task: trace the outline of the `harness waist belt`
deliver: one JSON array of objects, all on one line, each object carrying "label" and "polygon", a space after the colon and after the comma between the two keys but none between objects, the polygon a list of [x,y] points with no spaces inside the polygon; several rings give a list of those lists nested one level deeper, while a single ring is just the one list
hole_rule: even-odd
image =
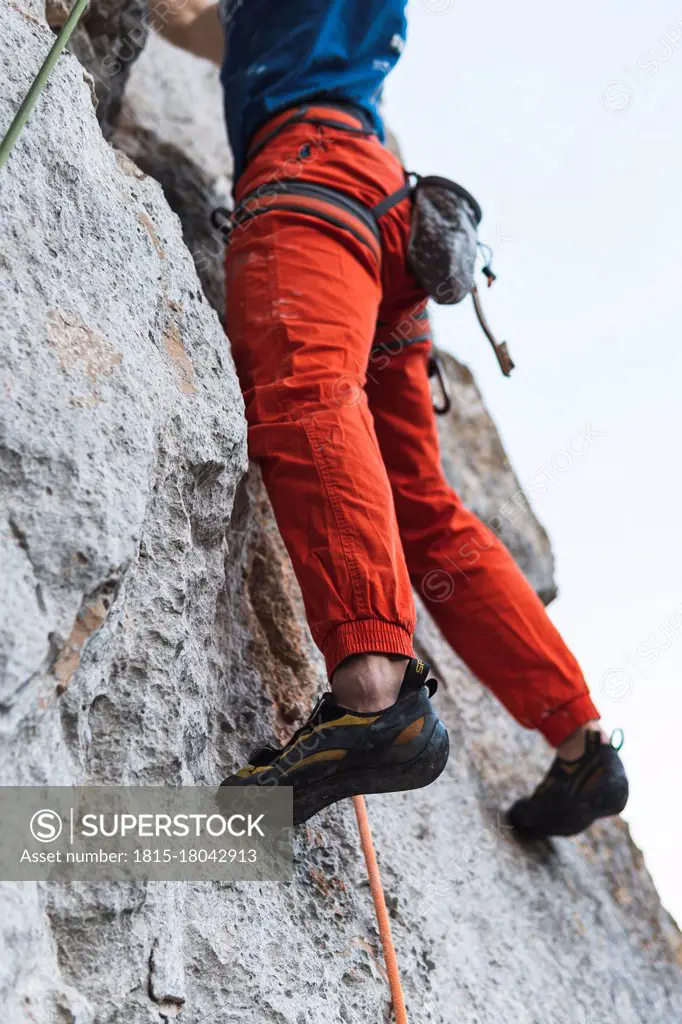
[{"label": "harness waist belt", "polygon": [[[281,179],[266,182],[240,200],[235,210],[226,217],[227,241],[231,232],[238,229],[260,214],[275,210],[286,210],[310,215],[346,230],[373,251],[377,258],[381,260],[381,235],[377,220],[394,206],[411,195],[413,188],[408,174],[404,185],[372,207],[367,206],[345,192],[320,183],[295,179]],[[362,112],[331,104],[310,104],[292,109],[288,109],[273,117],[256,133],[248,150],[248,160],[252,159],[283,130],[291,125],[305,123],[328,126],[355,134],[370,136],[375,134]]]},{"label": "harness waist belt", "polygon": [[302,105],[301,107],[287,109],[269,119],[254,135],[247,149],[247,163],[251,160],[275,137],[284,129],[294,124],[307,123],[346,130],[354,134],[369,136],[377,134],[368,119],[359,108],[354,113],[352,107],[327,103]]}]

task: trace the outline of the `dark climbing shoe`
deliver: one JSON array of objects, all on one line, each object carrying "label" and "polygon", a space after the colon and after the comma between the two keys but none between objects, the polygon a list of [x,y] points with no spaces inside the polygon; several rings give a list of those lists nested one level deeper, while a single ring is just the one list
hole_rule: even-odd
[{"label": "dark climbing shoe", "polygon": [[436,681],[428,679],[429,665],[413,657],[409,662],[396,704],[381,712],[361,713],[340,707],[329,692],[323,695],[305,724],[283,748],[260,747],[251,754],[248,765],[223,781],[222,788],[258,785],[293,786],[294,824],[300,824],[334,802],[358,794],[385,793],[421,788],[435,781],[444,769],[449,753],[448,734],[429,700],[436,690]]},{"label": "dark climbing shoe", "polygon": [[509,823],[522,835],[531,838],[551,836],[570,836],[581,832],[591,825],[596,819],[618,814],[624,809],[628,798],[628,782],[618,750],[610,741],[606,742],[596,730],[587,733],[585,753],[578,759],[570,761],[556,757],[547,775],[532,795],[517,801],[508,812]]}]

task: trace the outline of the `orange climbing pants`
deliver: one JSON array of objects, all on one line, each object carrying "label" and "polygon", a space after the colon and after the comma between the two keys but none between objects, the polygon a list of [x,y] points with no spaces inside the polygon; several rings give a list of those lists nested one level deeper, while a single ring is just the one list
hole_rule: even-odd
[{"label": "orange climbing pants", "polygon": [[[579,666],[548,617],[544,607],[502,543],[462,502],[443,477],[427,369],[431,344],[425,294],[405,262],[411,204],[408,197],[380,218],[381,248],[340,218],[278,207],[261,213],[232,230],[226,258],[227,329],[246,405],[250,456],[259,463],[277,521],[299,581],[313,638],[325,656],[329,675],[349,655],[372,652],[412,656],[415,615],[413,585],[453,649],[523,726],[540,730],[555,747],[590,719],[598,718]],[[322,183],[372,206],[401,186],[405,175],[399,162],[375,137],[318,124],[300,123],[286,126],[252,158],[237,185],[236,202],[257,192],[266,198],[269,185],[283,179]],[[333,118],[361,128],[351,114],[332,110]],[[269,135],[277,118],[257,134],[256,143]]]}]

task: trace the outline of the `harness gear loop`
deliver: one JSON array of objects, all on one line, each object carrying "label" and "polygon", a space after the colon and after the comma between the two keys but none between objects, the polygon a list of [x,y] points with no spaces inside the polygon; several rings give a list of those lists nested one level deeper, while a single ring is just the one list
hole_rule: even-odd
[{"label": "harness gear loop", "polygon": [[37,101],[59,57],[67,44],[81,17],[87,5],[90,0],[76,0],[75,4],[33,81],[6,133],[0,144],[0,168],[5,164],[13,147],[30,117]]},{"label": "harness gear loop", "polygon": [[388,977],[395,1019],[395,1024],[408,1024],[408,1021],[395,949],[393,942],[385,897],[364,798],[361,794],[352,798],[354,807],[374,905]]}]

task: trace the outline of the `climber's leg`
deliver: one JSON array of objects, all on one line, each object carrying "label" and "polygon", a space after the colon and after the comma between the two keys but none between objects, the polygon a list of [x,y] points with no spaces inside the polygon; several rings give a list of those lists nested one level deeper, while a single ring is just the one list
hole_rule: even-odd
[{"label": "climber's leg", "polygon": [[[291,119],[287,111],[263,126],[253,141],[256,151],[236,187],[236,200],[255,215],[232,230],[226,256],[227,329],[246,404],[250,456],[260,463],[275,515],[300,584],[313,637],[324,654],[334,689],[360,711],[368,698],[381,701],[368,711],[394,701],[412,648],[414,606],[388,482],[363,386],[383,286],[380,243],[352,218],[344,224],[339,206],[316,200],[316,216],[290,209],[260,212],[280,180],[310,181],[330,187],[371,205],[401,186],[405,176],[400,164],[351,112],[308,106],[305,113],[318,119],[277,128]],[[352,668],[341,664],[347,659],[371,654],[388,656]],[[377,671],[385,675],[385,687],[377,693]],[[318,126],[330,119],[341,127]]]},{"label": "climber's leg", "polygon": [[278,524],[299,581],[313,637],[324,654],[330,676],[346,657],[371,652],[411,657],[414,610],[411,589],[400,542],[390,488],[362,387],[381,290],[374,256],[342,228],[321,224],[298,212],[272,211],[255,218],[227,248],[227,329],[246,404],[250,456],[259,462]]},{"label": "climber's leg", "polygon": [[510,817],[518,829],[532,835],[571,834],[582,830],[598,817],[620,812],[627,798],[627,783],[620,759],[599,729],[597,713],[578,665],[548,617],[543,606],[503,544],[461,501],[444,479],[426,365],[430,348],[428,319],[422,302],[393,316],[385,303],[368,372],[367,391],[379,441],[391,482],[404,550],[412,581],[447,640],[467,664],[494,693],[521,724],[541,731],[550,742],[574,761],[558,756],[535,797],[516,803]]},{"label": "climber's leg", "polygon": [[[379,332],[369,370],[367,390],[378,438],[393,490],[403,546],[412,581],[448,641],[484,683],[490,687],[520,723],[540,731],[557,747],[584,724],[599,718],[578,665],[548,617],[546,611],[504,545],[463,503],[444,479],[427,372],[429,340],[399,346],[390,336],[409,311],[405,312]],[[428,320],[421,320],[423,334],[428,334]]]},{"label": "climber's leg", "polygon": [[[227,328],[246,406],[250,455],[259,462],[274,512],[300,585],[313,637],[324,654],[333,685],[305,726],[282,750],[262,749],[252,757],[252,763],[224,781],[227,786],[281,783],[294,786],[294,819],[301,822],[328,804],[355,793],[398,791],[427,785],[441,773],[447,759],[448,736],[430,703],[426,685],[429,668],[412,657],[414,606],[389,484],[364,391],[365,374],[381,295],[381,253],[338,222],[339,209],[333,206],[320,218],[294,210],[266,210],[233,230],[226,254]],[[376,153],[377,175],[382,171],[381,146],[338,133],[332,156],[343,167],[356,167],[368,147]],[[393,157],[385,195],[399,186],[403,176]],[[265,156],[277,166],[282,162],[269,147]],[[326,164],[327,180],[334,175],[334,161]],[[288,154],[293,144],[287,136],[283,143]],[[258,163],[250,173],[263,174]]]}]

